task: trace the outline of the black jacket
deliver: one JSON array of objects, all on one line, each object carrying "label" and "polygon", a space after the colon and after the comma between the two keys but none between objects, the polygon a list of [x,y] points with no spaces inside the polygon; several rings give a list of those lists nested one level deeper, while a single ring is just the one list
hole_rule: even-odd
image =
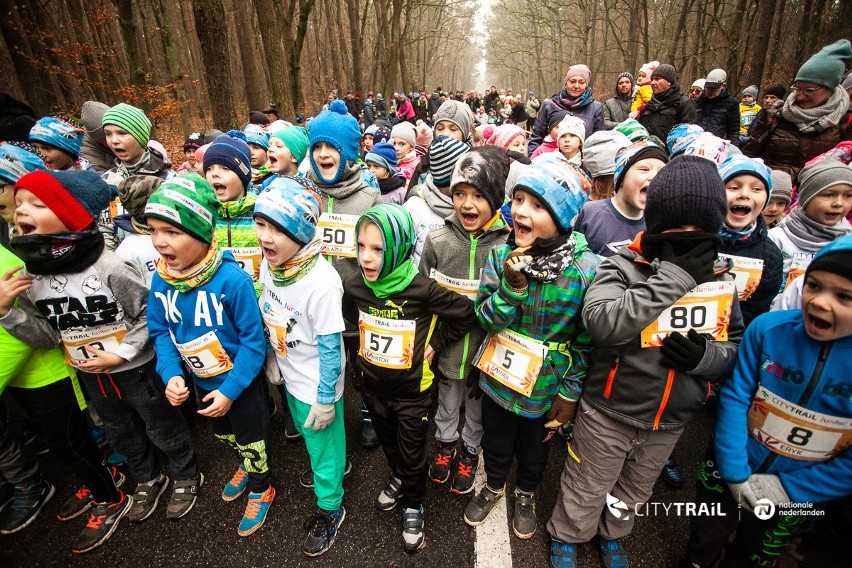
[{"label": "black jacket", "polygon": [[719,95],[712,99],[703,94],[695,101],[697,124],[702,127],[705,131],[737,144],[739,139],[740,118],[739,107],[739,101],[728,93],[727,89],[723,88]]},{"label": "black jacket", "polygon": [[638,118],[639,122],[653,135],[657,136],[660,140],[665,141],[672,128],[681,123],[696,123],[696,113],[692,100],[682,94],[678,83],[674,83],[667,91],[659,95],[654,95],[644,108]]},{"label": "black jacket", "polygon": [[443,102],[438,92],[432,92],[428,100],[428,116],[433,117]]}]

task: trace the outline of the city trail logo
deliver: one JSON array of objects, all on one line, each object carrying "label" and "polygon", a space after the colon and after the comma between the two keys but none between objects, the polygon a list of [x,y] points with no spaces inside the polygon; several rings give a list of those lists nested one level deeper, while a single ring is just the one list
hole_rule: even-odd
[{"label": "city trail logo", "polygon": [[609,511],[614,517],[625,521],[629,519],[629,508],[626,503],[608,493],[606,494],[606,504]]},{"label": "city trail logo", "polygon": [[607,492],[606,499],[606,506],[610,513],[617,519],[624,521],[629,520],[632,513],[635,517],[664,516],[709,517],[726,517],[727,515],[722,509],[720,503],[674,502],[670,503],[656,502],[636,503],[632,510],[625,502]]}]

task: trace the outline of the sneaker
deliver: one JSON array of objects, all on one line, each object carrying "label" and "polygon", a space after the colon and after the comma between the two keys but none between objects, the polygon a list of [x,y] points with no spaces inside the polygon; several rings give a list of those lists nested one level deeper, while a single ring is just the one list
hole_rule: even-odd
[{"label": "sneaker", "polygon": [[457,452],[455,443],[445,443],[439,442],[438,448],[434,458],[429,467],[428,473],[430,480],[437,484],[444,484],[449,480],[452,468],[452,463],[456,456]]},{"label": "sneaker", "polygon": [[401,480],[394,475],[391,475],[387,485],[378,496],[376,503],[377,508],[382,511],[390,511],[399,503],[403,496],[401,488]]},{"label": "sneaker", "polygon": [[111,503],[93,503],[89,515],[89,519],[86,526],[77,538],[71,550],[75,554],[81,554],[92,550],[98,547],[108,540],[115,531],[120,521],[129,511],[133,504],[131,497],[119,490],[120,497],[119,501]]},{"label": "sneaker", "polygon": [[248,484],[248,473],[241,463],[230,481],[223,490],[222,495],[222,499],[228,502],[232,501],[239,497],[245,490]]},{"label": "sneaker", "polygon": [[270,485],[266,491],[262,493],[250,492],[248,496],[248,501],[244,515],[238,527],[238,534],[243,537],[251,535],[259,529],[264,523],[269,509],[275,497],[275,491],[274,487]]},{"label": "sneaker", "polygon": [[457,458],[456,465],[456,470],[453,476],[451,486],[451,492],[464,495],[469,493],[473,490],[474,484],[474,478],[479,462],[479,456],[469,453],[464,447]]},{"label": "sneaker", "polygon": [[284,415],[285,425],[285,439],[289,441],[293,441],[298,440],[302,437],[296,426],[292,416],[289,412]]},{"label": "sneaker", "polygon": [[661,472],[660,477],[664,482],[673,488],[678,489],[682,488],[684,484],[684,477],[676,462],[673,458],[669,458],[666,462]]},{"label": "sneaker", "polygon": [[132,522],[140,522],[145,520],[155,511],[160,497],[167,487],[169,480],[167,476],[161,473],[158,477],[151,481],[146,483],[138,483],[136,490],[132,497],[133,504],[128,514],[128,519]]},{"label": "sneaker", "polygon": [[4,509],[6,505],[12,501],[13,497],[14,488],[15,484],[4,480],[0,481],[0,512]]},{"label": "sneaker", "polygon": [[[299,482],[302,486],[306,488],[314,488],[314,481],[313,472],[310,466],[300,474]],[[347,458],[344,473],[344,477],[347,477],[351,473],[353,466],[351,461],[347,455]]]},{"label": "sneaker", "polygon": [[425,537],[425,528],[423,507],[422,506],[417,509],[407,507],[402,510],[402,536],[405,552],[414,552],[426,546]]},{"label": "sneaker", "polygon": [[109,456],[107,459],[107,465],[114,467],[119,467],[124,465],[128,462],[128,457],[120,452],[114,451]]},{"label": "sneaker", "polygon": [[172,492],[167,508],[166,517],[171,520],[176,520],[183,517],[193,508],[204,480],[203,474],[199,472],[197,477],[185,480],[174,480]]},{"label": "sneaker", "polygon": [[0,534],[10,534],[20,531],[31,523],[37,516],[47,502],[51,499],[55,492],[55,488],[47,481],[39,479],[35,482],[24,482],[14,485],[11,503],[0,519]]},{"label": "sneaker", "polygon": [[312,557],[319,556],[328,550],[333,544],[340,526],[345,518],[346,513],[345,508],[341,505],[337,511],[326,511],[318,508],[313,516],[306,520],[304,527],[308,532],[307,537],[304,544],[303,551],[307,556]]},{"label": "sneaker", "polygon": [[365,449],[372,449],[379,446],[380,442],[371,421],[362,421],[361,440],[361,446]]},{"label": "sneaker", "polygon": [[629,562],[628,557],[619,539],[611,540],[607,540],[597,537],[597,546],[601,560],[605,568],[629,568]]},{"label": "sneaker", "polygon": [[[86,486],[82,486],[70,497],[66,501],[61,507],[56,516],[59,521],[66,521],[75,518],[88,510],[91,506],[93,502],[93,498],[91,492]],[[117,488],[121,487],[126,480],[126,476],[115,467],[110,467],[110,472]]]},{"label": "sneaker", "polygon": [[550,545],[551,553],[550,560],[552,568],[576,568],[578,564],[578,556],[577,545],[572,543],[566,543],[552,538]]},{"label": "sneaker", "polygon": [[515,500],[513,518],[512,523],[513,531],[518,538],[526,540],[532,537],[536,529],[535,502],[535,494],[532,492],[526,492],[515,489],[514,494]]},{"label": "sneaker", "polygon": [[499,491],[495,491],[486,484],[485,484],[480,493],[473,498],[468,504],[465,510],[464,517],[465,522],[471,526],[477,526],[483,523],[498,500],[504,496],[505,491],[505,487]]}]

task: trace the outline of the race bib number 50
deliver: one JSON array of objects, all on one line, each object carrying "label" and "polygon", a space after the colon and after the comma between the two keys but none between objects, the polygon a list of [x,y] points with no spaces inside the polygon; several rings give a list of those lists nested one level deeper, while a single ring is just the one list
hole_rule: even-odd
[{"label": "race bib number 50", "polygon": [[360,344],[359,355],[373,364],[381,367],[393,369],[410,369],[412,365],[416,325],[415,320],[394,320],[372,316],[359,311],[359,324]]},{"label": "race bib number 50", "polygon": [[723,282],[710,282],[697,286],[661,313],[659,317],[641,332],[641,344],[643,348],[661,346],[663,339],[673,332],[687,333],[691,328],[698,332],[710,334],[716,341],[726,341],[728,336],[728,326],[730,321],[733,297],[736,292],[735,282],[730,281]]},{"label": "race bib number 50", "polygon": [[321,253],[327,255],[356,258],[356,246],[355,227],[358,219],[358,215],[352,215],[329,213],[322,213],[317,226],[317,232],[322,242]]}]

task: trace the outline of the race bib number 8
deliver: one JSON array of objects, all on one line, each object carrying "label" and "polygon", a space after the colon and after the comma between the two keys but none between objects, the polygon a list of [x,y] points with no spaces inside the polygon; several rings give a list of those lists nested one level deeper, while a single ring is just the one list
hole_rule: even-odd
[{"label": "race bib number 8", "polygon": [[189,370],[198,377],[204,378],[216,376],[232,369],[233,364],[229,356],[219,341],[214,330],[196,339],[176,346]]},{"label": "race bib number 8", "polygon": [[641,344],[643,348],[661,346],[663,339],[673,332],[680,332],[685,334],[691,329],[712,335],[715,340],[726,341],[733,300],[733,296],[736,290],[735,283],[730,281],[707,283],[697,286],[661,313],[659,317],[641,332]]},{"label": "race bib number 8", "polygon": [[363,312],[359,312],[360,355],[366,360],[380,367],[395,369],[410,369],[412,365],[416,324],[414,320],[394,320],[372,316]]},{"label": "race bib number 8", "polygon": [[126,332],[126,326],[122,323],[116,323],[99,326],[78,331],[68,330],[60,332],[63,345],[66,352],[65,362],[75,367],[81,362],[95,357],[85,348],[89,346],[111,353],[116,353]]},{"label": "race bib number 8", "polygon": [[329,213],[322,213],[317,226],[317,232],[322,242],[321,254],[344,257],[355,258],[357,253],[356,246],[355,227],[359,216],[352,215]]},{"label": "race bib number 8", "polygon": [[530,396],[533,390],[548,350],[547,346],[532,339],[511,331],[506,330],[490,335],[481,350],[476,362],[476,367],[507,387],[526,396]]}]

